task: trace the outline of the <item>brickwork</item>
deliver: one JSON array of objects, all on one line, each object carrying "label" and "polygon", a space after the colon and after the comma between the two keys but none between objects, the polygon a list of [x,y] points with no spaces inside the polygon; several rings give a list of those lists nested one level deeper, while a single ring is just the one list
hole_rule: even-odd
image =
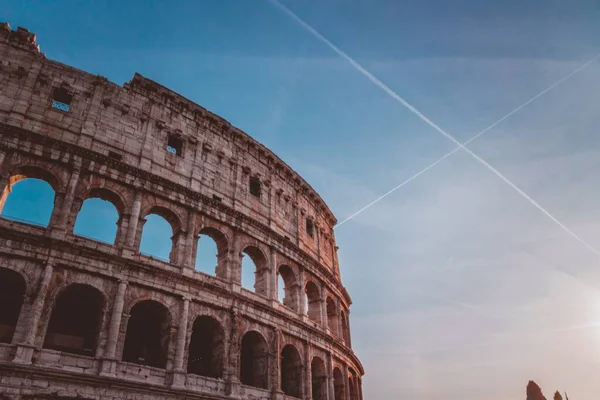
[{"label": "brickwork", "polygon": [[[334,233],[335,218],[318,194],[294,171],[263,145],[204,108],[138,74],[123,86],[45,58],[31,32],[0,23],[0,212],[15,182],[28,177],[45,180],[55,191],[53,213],[46,228],[0,217],[0,291],[5,292],[0,317],[0,398],[21,399],[63,398],[108,399],[274,399],[362,400],[362,365],[351,349],[348,318],[351,299],[341,282]],[[112,202],[119,214],[117,234],[113,246],[73,234],[73,227],[84,200],[95,197]],[[166,219],[173,229],[172,252],[165,262],[138,252],[146,217],[156,213]],[[214,276],[194,270],[198,235],[205,234],[215,240],[219,252]],[[254,292],[241,287],[242,255],[250,256],[256,265]],[[278,273],[286,284],[283,304],[277,299]]]}]

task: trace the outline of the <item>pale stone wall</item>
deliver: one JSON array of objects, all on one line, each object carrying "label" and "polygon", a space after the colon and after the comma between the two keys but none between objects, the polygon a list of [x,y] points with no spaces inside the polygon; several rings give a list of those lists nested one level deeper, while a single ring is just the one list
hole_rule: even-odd
[{"label": "pale stone wall", "polygon": [[[311,359],[318,356],[327,367],[327,400],[334,400],[334,369],[344,372],[344,399],[359,400],[362,366],[350,347],[349,332],[341,332],[340,315],[348,315],[351,299],[341,283],[333,229],[335,217],[311,187],[272,152],[216,115],[151,81],[138,75],[122,87],[95,76],[47,59],[39,51],[32,34],[22,29],[13,32],[6,23],[0,26],[0,187],[3,191],[0,208],[8,195],[11,183],[20,176],[44,179],[55,189],[54,210],[48,227],[40,227],[0,218],[0,267],[20,273],[27,285],[12,343],[0,345],[0,397],[16,398],[77,397],[99,399],[166,399],[175,397],[281,399],[279,354],[284,345],[293,345],[302,357],[302,398],[311,399]],[[91,357],[44,348],[47,327],[58,296],[72,284],[84,284],[102,294],[103,302],[95,352]],[[168,310],[171,325],[166,328],[167,351],[165,369],[122,362],[130,310],[142,300],[154,300]],[[224,330],[223,378],[211,378],[185,373],[193,322],[201,314],[213,317]],[[73,235],[74,222],[84,200],[90,196],[108,199],[121,215],[114,246]],[[239,379],[241,339],[249,331],[258,331],[268,342],[268,389],[242,386]],[[145,215],[157,211],[173,226],[173,250],[167,263],[138,253]],[[195,246],[199,232],[209,232],[220,246],[216,277],[194,271]],[[240,288],[242,252],[250,245],[264,260],[259,266],[257,294]],[[277,269],[284,264],[292,268],[297,306],[289,308],[277,302]],[[68,113],[52,107],[53,90],[60,87],[73,96]],[[316,284],[319,296],[312,302],[312,319],[303,313],[306,282]],[[165,151],[169,134],[183,142],[182,156]],[[261,181],[260,199],[248,192],[250,176]],[[337,311],[329,314],[336,322],[328,321],[326,298],[330,296]],[[313,236],[307,234],[307,218],[314,224]]]}]

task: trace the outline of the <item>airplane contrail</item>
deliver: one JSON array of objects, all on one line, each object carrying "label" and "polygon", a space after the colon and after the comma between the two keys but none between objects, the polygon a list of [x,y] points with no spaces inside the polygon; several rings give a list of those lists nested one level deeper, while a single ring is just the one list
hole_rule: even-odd
[{"label": "airplane contrail", "polygon": [[[478,138],[495,127],[508,118],[536,100],[543,95],[561,84],[599,58],[600,58],[600,53],[594,57],[578,67],[565,76],[531,98],[498,120],[463,143],[461,144],[465,146]],[[437,160],[430,164],[401,183],[375,199],[337,224],[336,228],[360,214],[383,199],[412,181],[461,149],[462,147],[458,146]]]},{"label": "airplane contrail", "polygon": [[578,241],[595,254],[600,256],[600,252],[593,247],[566,226],[504,175],[486,161],[471,150],[461,143],[452,135],[440,127],[416,108],[371,73],[355,60],[326,38],[320,33],[277,0],[270,0],[272,3],[332,50],[342,58],[351,64],[354,68],[387,94],[406,108],[427,124],[456,145],[457,149],[461,149],[470,155],[477,161],[484,166],[503,181],[572,237]]}]

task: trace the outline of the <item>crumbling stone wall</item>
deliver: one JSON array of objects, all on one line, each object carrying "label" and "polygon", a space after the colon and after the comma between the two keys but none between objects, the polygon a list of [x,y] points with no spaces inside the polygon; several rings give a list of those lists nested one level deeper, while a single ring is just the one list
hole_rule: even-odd
[{"label": "crumbling stone wall", "polygon": [[[11,338],[0,344],[0,394],[14,398],[85,398],[94,399],[243,398],[264,399],[311,398],[314,393],[326,400],[363,398],[359,381],[364,369],[350,347],[348,316],[351,299],[341,283],[333,229],[336,219],[315,191],[297,174],[267,148],[214,114],[139,74],[122,87],[95,76],[48,59],[40,51],[33,34],[21,28],[14,30],[2,23],[0,35],[0,211],[15,182],[29,177],[45,180],[55,191],[54,206],[47,228],[0,217],[0,274],[23,277],[24,290],[8,298],[19,317],[0,315],[2,330],[11,332]],[[112,202],[119,214],[117,235],[113,245],[75,235],[72,230],[84,200],[97,197]],[[141,254],[139,248],[146,215],[154,213],[164,217],[174,230],[169,260],[163,261]],[[58,310],[60,299],[73,291],[86,299],[98,327],[92,332],[85,331],[67,316],[81,314],[78,308]],[[218,243],[216,274],[208,275],[194,270],[198,235],[207,234]],[[241,258],[246,252],[257,264],[255,292],[241,288]],[[191,339],[211,340],[211,346],[192,345],[194,353],[219,357],[201,368],[189,368]],[[150,340],[134,352],[136,323],[148,328]],[[278,271],[285,271],[285,305],[277,300]],[[258,344],[254,350],[242,352],[243,339],[249,332]],[[263,374],[241,376],[242,364],[262,369]],[[198,327],[210,327],[211,335],[193,334]],[[4,286],[13,278],[0,281],[0,293],[9,293]],[[312,382],[319,382],[319,388],[313,392]],[[281,382],[291,376],[294,384]],[[307,291],[311,297],[307,310]]]}]

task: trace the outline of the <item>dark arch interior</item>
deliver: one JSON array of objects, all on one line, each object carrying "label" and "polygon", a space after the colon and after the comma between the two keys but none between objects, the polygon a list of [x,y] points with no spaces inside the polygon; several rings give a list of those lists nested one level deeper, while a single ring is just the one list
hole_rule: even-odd
[{"label": "dark arch interior", "polygon": [[123,353],[123,360],[128,362],[160,368],[165,368],[167,356],[170,334],[171,317],[168,309],[158,302],[150,300],[138,302],[131,310],[127,328],[125,343]]},{"label": "dark arch interior", "polygon": [[333,375],[334,381],[334,400],[346,400],[345,397],[345,388],[343,376],[341,372],[338,368],[335,368],[334,371]]},{"label": "dark arch interior", "polygon": [[268,388],[268,348],[266,340],[258,332],[250,331],[244,335],[242,339],[241,352],[241,366],[240,379],[242,384],[255,387],[266,389]]},{"label": "dark arch interior", "polygon": [[302,376],[301,372],[302,366],[300,355],[294,346],[290,345],[286,345],[282,350],[281,355],[281,388],[284,393],[289,396],[300,398],[301,396]]},{"label": "dark arch interior", "polygon": [[199,316],[194,323],[189,347],[187,371],[194,374],[215,378],[221,378],[223,373],[224,349],[224,331],[220,324],[213,318],[206,316]]},{"label": "dark arch interior", "polygon": [[312,393],[312,400],[325,400],[327,395],[326,393],[327,389],[327,375],[324,363],[322,359],[318,357],[314,357],[311,363],[311,371]]},{"label": "dark arch interior", "polygon": [[43,347],[71,353],[94,356],[96,349],[104,305],[104,299],[100,291],[90,286],[81,284],[73,284],[64,289],[58,296],[54,304]]},{"label": "dark arch interior", "polygon": [[20,312],[23,302],[26,289],[25,281],[19,273],[5,268],[0,268],[0,343],[11,343],[13,338]]}]

